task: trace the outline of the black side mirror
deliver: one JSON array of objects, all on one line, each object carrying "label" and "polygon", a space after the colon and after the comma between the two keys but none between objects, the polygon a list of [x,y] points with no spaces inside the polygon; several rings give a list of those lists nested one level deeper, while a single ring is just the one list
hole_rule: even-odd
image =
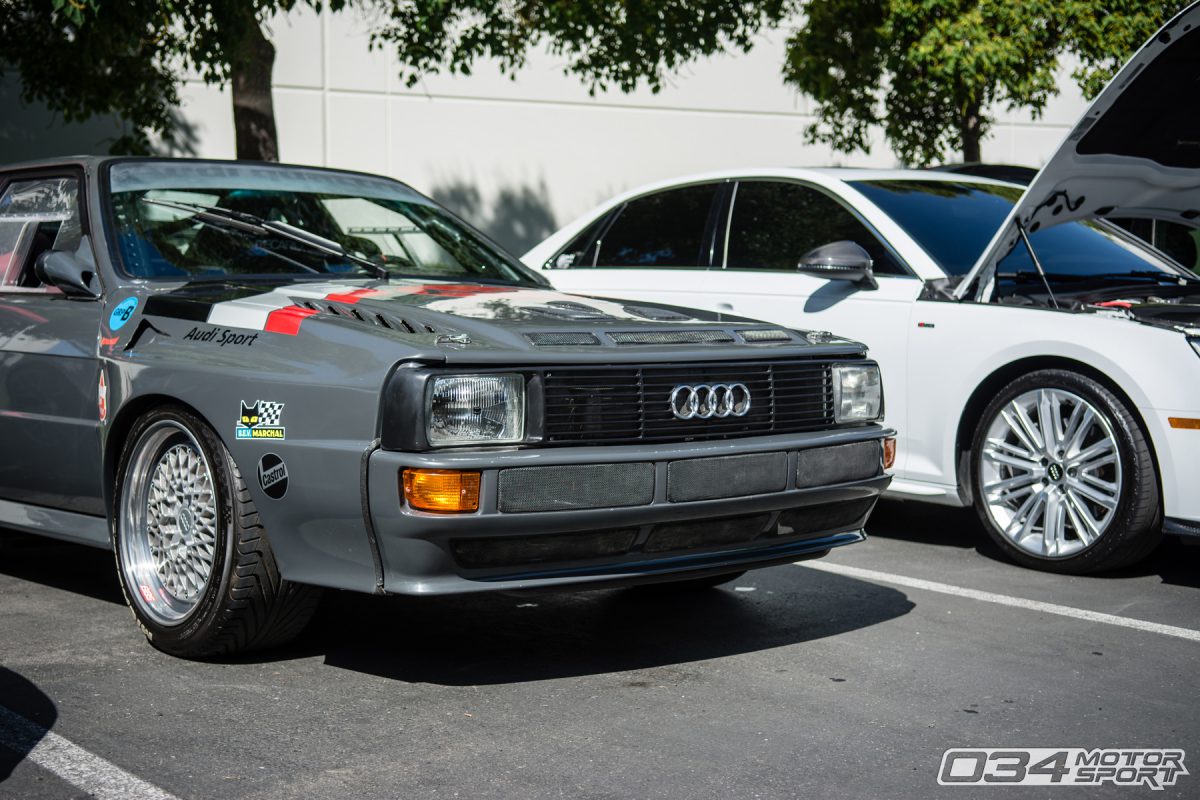
[{"label": "black side mirror", "polygon": [[819,246],[804,255],[797,266],[799,272],[821,278],[850,281],[868,289],[877,289],[878,285],[873,274],[873,261],[867,251],[853,241],[843,240]]},{"label": "black side mirror", "polygon": [[87,263],[74,252],[48,250],[39,255],[35,263],[35,275],[42,283],[56,287],[69,297],[95,299],[100,296],[99,282],[96,276],[94,265]]}]

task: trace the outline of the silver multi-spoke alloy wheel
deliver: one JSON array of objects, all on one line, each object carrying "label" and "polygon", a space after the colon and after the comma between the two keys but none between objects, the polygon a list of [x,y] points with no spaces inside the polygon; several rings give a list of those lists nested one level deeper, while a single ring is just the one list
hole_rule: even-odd
[{"label": "silver multi-spoke alloy wheel", "polygon": [[160,420],[145,430],[135,445],[120,503],[118,557],[131,600],[143,614],[165,626],[177,625],[194,612],[212,579],[218,535],[219,513],[211,466],[194,435],[174,420]]},{"label": "silver multi-spoke alloy wheel", "polygon": [[1120,503],[1123,477],[1121,453],[1112,424],[1103,412],[1078,394],[1058,388],[1037,388],[1018,395],[995,412],[987,425],[984,444],[978,463],[978,477],[987,514],[1004,537],[1019,549],[1037,558],[1059,559],[1073,556],[1093,546],[1114,521]]}]

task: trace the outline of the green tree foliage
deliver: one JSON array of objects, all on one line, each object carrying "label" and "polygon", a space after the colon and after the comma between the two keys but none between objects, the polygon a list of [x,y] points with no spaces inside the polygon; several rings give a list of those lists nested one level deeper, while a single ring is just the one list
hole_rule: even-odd
[{"label": "green tree foliage", "polygon": [[869,151],[872,129],[878,128],[903,163],[925,166],[958,149],[965,161],[980,161],[980,142],[992,125],[994,109],[1027,109],[1036,119],[1056,90],[1056,78],[1064,55],[1074,55],[1079,65],[1071,74],[1087,96],[1094,96],[1135,50],[1184,4],[1151,0],[811,0],[805,4],[803,25],[789,38],[784,80],[817,101],[816,120],[806,132],[810,142],[824,143],[841,152]]},{"label": "green tree foliage", "polygon": [[25,101],[41,101],[71,122],[100,114],[115,114],[134,126],[134,132],[113,145],[117,152],[146,152],[154,136],[170,142],[177,131],[175,114],[182,77],[190,71],[209,83],[232,86],[239,157],[275,159],[277,148],[270,89],[274,50],[263,30],[270,17],[304,4],[339,11],[353,2],[373,21],[372,46],[394,47],[402,76],[412,85],[423,74],[441,71],[468,74],[478,58],[492,58],[509,74],[522,65],[530,48],[541,44],[563,59],[565,72],[579,76],[593,91],[612,85],[627,92],[643,81],[655,91],[672,71],[688,60],[728,49],[749,51],[755,31],[784,17],[788,0],[19,0],[0,0],[0,70],[15,69],[21,77]]},{"label": "green tree foliage", "polygon": [[509,75],[522,65],[530,47],[544,44],[553,54],[564,58],[564,72],[578,76],[592,91],[612,86],[630,92],[643,81],[655,92],[671,72],[689,60],[731,49],[745,52],[752,48],[754,34],[765,25],[779,21],[792,7],[787,0],[546,0],[530,2],[508,2],[492,0],[414,0],[385,2],[373,3],[381,11],[380,26],[373,34],[373,42],[395,46],[402,74],[411,86],[422,74],[443,71],[470,75],[472,64],[481,57],[494,58]]}]

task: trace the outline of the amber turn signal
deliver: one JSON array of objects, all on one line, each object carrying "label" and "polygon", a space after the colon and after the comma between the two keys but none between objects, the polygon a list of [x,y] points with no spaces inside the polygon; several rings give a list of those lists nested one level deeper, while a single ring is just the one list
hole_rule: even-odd
[{"label": "amber turn signal", "polygon": [[1200,430],[1200,419],[1192,418],[1169,417],[1169,423],[1172,428],[1181,429],[1189,429]]},{"label": "amber turn signal", "polygon": [[446,513],[475,512],[479,507],[480,472],[475,471],[440,470],[432,469],[405,469],[402,473],[402,487],[404,496],[410,507],[422,511]]},{"label": "amber turn signal", "polygon": [[896,439],[893,437],[888,437],[883,440],[883,465],[885,469],[890,469],[894,466],[896,454]]}]

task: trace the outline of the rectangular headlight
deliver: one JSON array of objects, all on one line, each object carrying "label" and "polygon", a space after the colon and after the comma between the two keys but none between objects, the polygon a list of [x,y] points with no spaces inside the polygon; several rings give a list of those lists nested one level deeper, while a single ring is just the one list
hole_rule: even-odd
[{"label": "rectangular headlight", "polygon": [[521,441],[525,434],[525,384],[522,376],[515,374],[489,374],[482,375],[438,376],[430,380],[426,403],[427,436],[430,444],[436,446],[513,443]]},{"label": "rectangular headlight", "polygon": [[835,423],[872,421],[881,418],[883,410],[883,397],[879,367],[874,364],[837,364],[832,367],[833,379],[833,398]]}]

